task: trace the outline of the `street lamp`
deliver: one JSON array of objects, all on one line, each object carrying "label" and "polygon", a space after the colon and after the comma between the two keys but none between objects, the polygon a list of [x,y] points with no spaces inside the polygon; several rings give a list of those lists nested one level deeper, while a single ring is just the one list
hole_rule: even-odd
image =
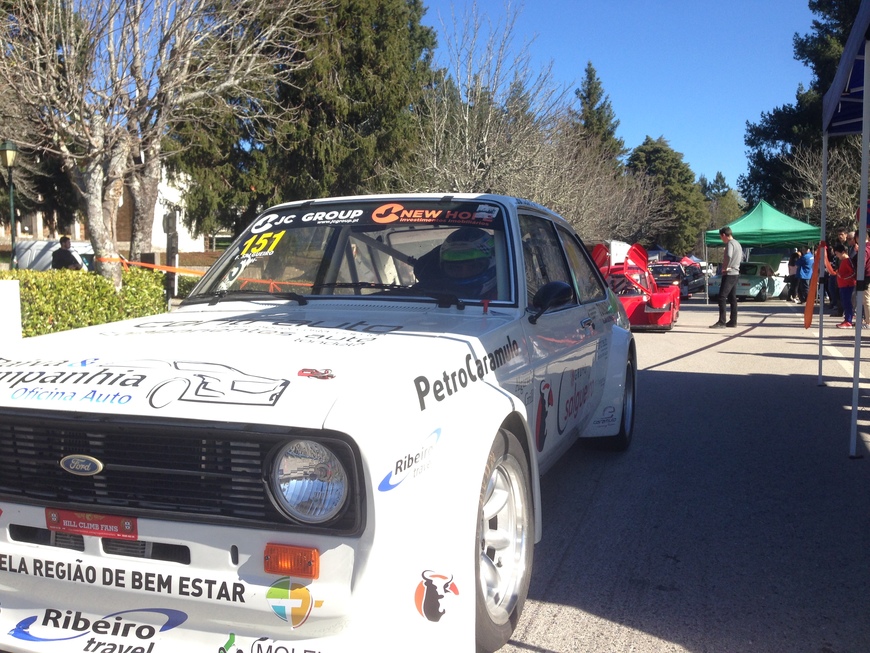
[{"label": "street lamp", "polygon": [[18,151],[16,145],[11,140],[6,140],[0,147],[0,158],[2,158],[2,162],[8,170],[8,180],[10,211],[11,241],[11,256],[10,269],[17,269],[17,262],[15,254],[15,239],[16,231],[14,207],[14,201],[13,180],[12,171]]},{"label": "street lamp", "polygon": [[805,211],[805,220],[808,224],[809,220],[809,214],[814,205],[814,198],[810,194],[801,199],[802,205]]}]

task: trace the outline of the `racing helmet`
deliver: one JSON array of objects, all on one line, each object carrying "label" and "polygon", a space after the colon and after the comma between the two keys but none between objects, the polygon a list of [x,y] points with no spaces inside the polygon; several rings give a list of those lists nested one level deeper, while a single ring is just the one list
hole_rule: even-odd
[{"label": "racing helmet", "polygon": [[484,298],[493,293],[496,286],[496,274],[494,236],[477,227],[461,227],[449,235],[440,247],[440,263],[446,284],[452,292],[464,297]]}]

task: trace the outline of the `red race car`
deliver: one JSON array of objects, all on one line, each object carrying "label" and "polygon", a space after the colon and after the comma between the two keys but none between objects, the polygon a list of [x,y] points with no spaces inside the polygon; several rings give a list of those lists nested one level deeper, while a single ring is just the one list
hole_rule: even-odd
[{"label": "red race car", "polygon": [[592,250],[593,259],[609,285],[622,302],[633,330],[671,330],[678,319],[680,304],[680,287],[675,285],[658,286],[648,267],[648,256],[646,250],[639,244],[631,245],[622,261],[615,260],[607,246],[599,243]]}]

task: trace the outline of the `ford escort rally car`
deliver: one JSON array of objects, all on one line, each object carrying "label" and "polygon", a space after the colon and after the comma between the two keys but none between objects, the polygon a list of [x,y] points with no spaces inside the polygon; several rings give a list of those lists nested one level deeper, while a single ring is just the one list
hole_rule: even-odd
[{"label": "ford escort rally car", "polygon": [[534,203],[498,195],[432,195],[338,197],[278,205],[259,216],[204,276],[181,306],[171,313],[0,344],[0,650],[13,652],[186,653],[498,650],[510,637],[527,596],[535,542],[541,538],[540,475],[579,438],[593,438],[618,450],[629,446],[634,426],[636,353],[625,311],[565,219]]}]

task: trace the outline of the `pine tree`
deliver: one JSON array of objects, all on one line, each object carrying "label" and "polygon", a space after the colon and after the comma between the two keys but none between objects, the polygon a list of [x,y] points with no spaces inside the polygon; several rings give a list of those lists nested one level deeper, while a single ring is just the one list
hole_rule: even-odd
[{"label": "pine tree", "polygon": [[237,232],[268,205],[282,201],[366,192],[380,189],[379,173],[412,152],[418,135],[410,115],[429,75],[431,54],[436,42],[433,31],[420,23],[425,10],[421,0],[335,0],[330,11],[312,30],[316,35],[300,47],[307,52],[307,66],[294,75],[293,83],[279,87],[280,98],[292,119],[283,122],[263,124],[257,120],[257,98],[240,98],[237,102],[250,104],[250,120],[227,119],[225,133],[203,134],[194,126],[180,129],[174,135],[180,147],[186,148],[175,168],[189,176],[191,191],[186,195],[189,221],[205,232],[224,227]]},{"label": "pine tree", "polygon": [[579,114],[573,113],[582,128],[582,137],[599,141],[604,149],[615,159],[619,159],[627,153],[623,139],[616,136],[616,131],[620,123],[616,117],[609,98],[605,93],[602,84],[590,60],[585,68],[585,76],[581,85],[575,92],[581,106]]},{"label": "pine tree", "polygon": [[704,197],[689,166],[683,160],[683,155],[673,150],[663,136],[655,140],[647,136],[643,144],[639,146],[630,154],[627,165],[628,169],[636,174],[644,174],[655,179],[674,219],[667,229],[653,236],[658,243],[679,254],[685,254],[691,251],[701,230],[707,223],[707,214]]}]

